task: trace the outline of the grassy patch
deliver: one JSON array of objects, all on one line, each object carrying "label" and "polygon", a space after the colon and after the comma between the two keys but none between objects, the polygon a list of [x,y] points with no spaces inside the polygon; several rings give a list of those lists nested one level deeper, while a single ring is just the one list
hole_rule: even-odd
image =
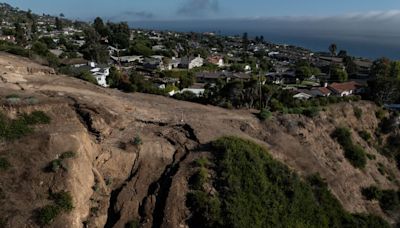
[{"label": "grassy patch", "polygon": [[21,114],[18,118],[14,119],[10,119],[4,115],[5,114],[0,113],[0,139],[2,138],[8,140],[13,140],[18,139],[28,134],[33,132],[32,125],[42,124],[46,124],[50,123],[50,118],[44,113],[40,111],[36,111],[29,114]]},{"label": "grassy patch", "polygon": [[216,176],[213,184],[217,192],[210,195],[209,191],[192,189],[187,196],[187,203],[193,214],[192,218],[189,224],[194,227],[280,227],[390,227],[385,221],[375,216],[347,213],[342,207],[337,199],[331,194],[326,185],[320,177],[316,175],[304,181],[283,164],[274,160],[265,149],[252,142],[234,137],[224,137],[212,143],[213,151],[215,155],[215,168]]}]

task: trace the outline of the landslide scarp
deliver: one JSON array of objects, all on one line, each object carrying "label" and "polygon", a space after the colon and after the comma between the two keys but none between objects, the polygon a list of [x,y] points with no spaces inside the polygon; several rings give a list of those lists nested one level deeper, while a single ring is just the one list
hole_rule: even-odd
[{"label": "landslide scarp", "polygon": [[[193,162],[200,157],[212,158],[214,151],[209,149],[209,143],[223,136],[234,136],[247,139],[268,149],[271,157],[285,164],[302,178],[318,173],[326,182],[329,189],[348,213],[369,213],[381,216],[393,224],[397,218],[384,212],[377,201],[367,201],[360,192],[362,188],[375,185],[383,189],[398,189],[400,176],[394,160],[383,155],[381,150],[392,134],[379,133],[383,120],[376,117],[380,107],[366,101],[334,104],[313,118],[296,115],[275,114],[269,121],[259,121],[251,110],[229,110],[170,99],[165,97],[138,93],[128,94],[114,90],[101,88],[76,79],[61,75],[48,74],[43,71],[21,71],[23,65],[38,69],[42,67],[26,60],[0,53],[0,75],[7,80],[0,80],[1,112],[11,119],[19,118],[20,114],[41,111],[50,117],[50,123],[32,126],[32,132],[14,140],[0,139],[0,158],[6,159],[10,166],[5,170],[0,169],[0,216],[6,227],[40,227],[37,221],[37,212],[45,206],[56,204],[50,193],[65,191],[71,193],[73,209],[58,214],[46,227],[123,227],[138,224],[143,227],[187,227],[189,219],[193,216],[186,203],[190,185],[189,180],[195,170]],[[353,143],[361,146],[369,156],[363,169],[354,167],[345,157],[343,148],[331,135],[337,127],[345,127],[350,130]],[[74,152],[74,157],[60,159],[65,152]],[[362,115],[358,118],[354,112],[356,106],[362,110]],[[371,137],[366,141],[359,132],[369,133]],[[46,168],[54,163],[55,171],[48,172]],[[389,117],[389,113],[384,112],[384,117]]]}]

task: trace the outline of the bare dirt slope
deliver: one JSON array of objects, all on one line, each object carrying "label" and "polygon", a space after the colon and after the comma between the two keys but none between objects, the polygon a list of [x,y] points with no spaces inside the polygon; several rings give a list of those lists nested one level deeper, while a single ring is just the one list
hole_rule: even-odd
[{"label": "bare dirt slope", "polygon": [[[20,113],[38,110],[46,112],[52,119],[51,124],[37,126],[34,133],[19,140],[11,142],[0,142],[0,155],[7,158],[13,166],[8,171],[0,173],[0,187],[4,196],[1,200],[0,214],[7,227],[37,227],[36,215],[38,209],[49,203],[49,192],[64,190],[70,191],[73,197],[74,209],[57,217],[49,227],[124,227],[129,221],[139,221],[143,227],[185,227],[189,212],[185,205],[188,178],[191,172],[190,163],[202,152],[207,152],[207,143],[221,136],[233,135],[251,139],[265,146],[275,158],[285,163],[302,175],[318,173],[326,180],[331,189],[348,211],[374,213],[385,217],[377,202],[364,201],[359,188],[375,184],[383,188],[398,188],[396,181],[390,181],[377,170],[377,162],[385,164],[393,173],[395,180],[400,180],[400,175],[395,166],[359,137],[355,131],[363,129],[373,133],[379,124],[375,114],[376,106],[367,102],[334,105],[314,119],[294,115],[280,115],[266,122],[260,122],[251,111],[237,111],[179,101],[164,97],[137,93],[127,94],[114,90],[102,88],[77,79],[55,74],[53,70],[33,63],[23,58],[0,53],[0,90],[1,104],[0,111],[11,117]],[[369,160],[365,170],[355,169],[344,157],[342,149],[330,136],[335,127],[346,125],[354,130],[353,138],[371,154],[376,155],[376,160]],[[66,162],[67,168],[56,172],[43,172],[45,167],[65,151],[74,151],[77,155]],[[360,120],[354,116],[352,105],[360,106],[364,114]],[[10,104],[6,96],[17,93],[21,100]],[[142,140],[141,146],[134,142],[136,137]]]}]

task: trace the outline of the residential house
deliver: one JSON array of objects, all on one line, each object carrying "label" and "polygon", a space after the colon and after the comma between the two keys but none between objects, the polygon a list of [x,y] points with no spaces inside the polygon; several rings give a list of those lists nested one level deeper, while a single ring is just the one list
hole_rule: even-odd
[{"label": "residential house", "polygon": [[134,62],[143,63],[143,56],[123,56],[119,57],[111,56],[110,58],[116,62],[117,63],[132,63]]},{"label": "residential house", "polygon": [[205,92],[204,85],[205,84],[200,83],[196,83],[194,84],[188,88],[183,89],[179,92],[182,93],[188,91],[194,93],[197,97],[201,97],[204,93]]},{"label": "residential house", "polygon": [[9,35],[2,35],[1,37],[0,35],[0,40],[3,41],[7,41],[13,43],[17,42],[16,41],[16,40],[15,36]]},{"label": "residential house", "polygon": [[92,62],[91,61],[90,66],[92,68],[90,71],[97,81],[97,84],[103,87],[109,87],[109,85],[107,83],[107,78],[110,74],[110,69],[108,66],[104,65],[98,65]]},{"label": "residential house", "polygon": [[352,81],[348,82],[342,83],[333,83],[328,86],[329,89],[335,94],[342,97],[344,96],[348,96],[354,94],[356,94],[362,92],[363,88],[361,85],[356,82]]},{"label": "residential house", "polygon": [[160,69],[162,66],[162,60],[161,60],[157,58],[145,58],[144,62],[143,63],[143,67],[149,69],[155,70],[156,69]]},{"label": "residential house", "polygon": [[183,57],[180,62],[179,67],[185,69],[189,69],[189,70],[194,68],[203,66],[204,62],[204,59],[202,57],[198,56],[199,57]]},{"label": "residential house", "polygon": [[225,66],[223,57],[222,56],[214,55],[215,56],[211,56],[207,58],[207,61],[210,63],[219,67],[223,67]]},{"label": "residential house", "polygon": [[75,65],[78,71],[88,71],[93,75],[97,82],[97,84],[103,87],[107,87],[109,86],[107,83],[107,78],[110,74],[110,67],[106,66],[108,65],[103,65],[97,64],[94,62],[90,62],[84,65],[80,64]]},{"label": "residential house", "polygon": [[313,96],[320,97],[327,97],[331,95],[332,93],[332,91],[331,90],[327,88],[327,85],[323,87],[316,87],[311,89],[310,91]]}]

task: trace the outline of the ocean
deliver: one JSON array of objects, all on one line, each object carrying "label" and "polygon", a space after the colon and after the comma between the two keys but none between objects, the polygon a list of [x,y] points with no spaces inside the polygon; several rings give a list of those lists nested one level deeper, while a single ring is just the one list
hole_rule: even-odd
[{"label": "ocean", "polygon": [[400,60],[400,30],[396,31],[379,25],[379,23],[373,23],[369,26],[364,24],[361,25],[342,22],[338,23],[332,22],[287,21],[265,20],[193,20],[191,21],[162,21],[130,22],[129,25],[134,28],[177,31],[180,32],[213,32],[223,35],[241,35],[245,32],[254,37],[263,35],[265,40],[273,43],[293,45],[303,47],[311,50],[315,52],[319,51],[323,51],[327,52],[330,44],[333,43],[337,44],[338,50],[346,50],[349,55],[366,58],[373,60],[382,57],[387,57],[396,60]]}]

